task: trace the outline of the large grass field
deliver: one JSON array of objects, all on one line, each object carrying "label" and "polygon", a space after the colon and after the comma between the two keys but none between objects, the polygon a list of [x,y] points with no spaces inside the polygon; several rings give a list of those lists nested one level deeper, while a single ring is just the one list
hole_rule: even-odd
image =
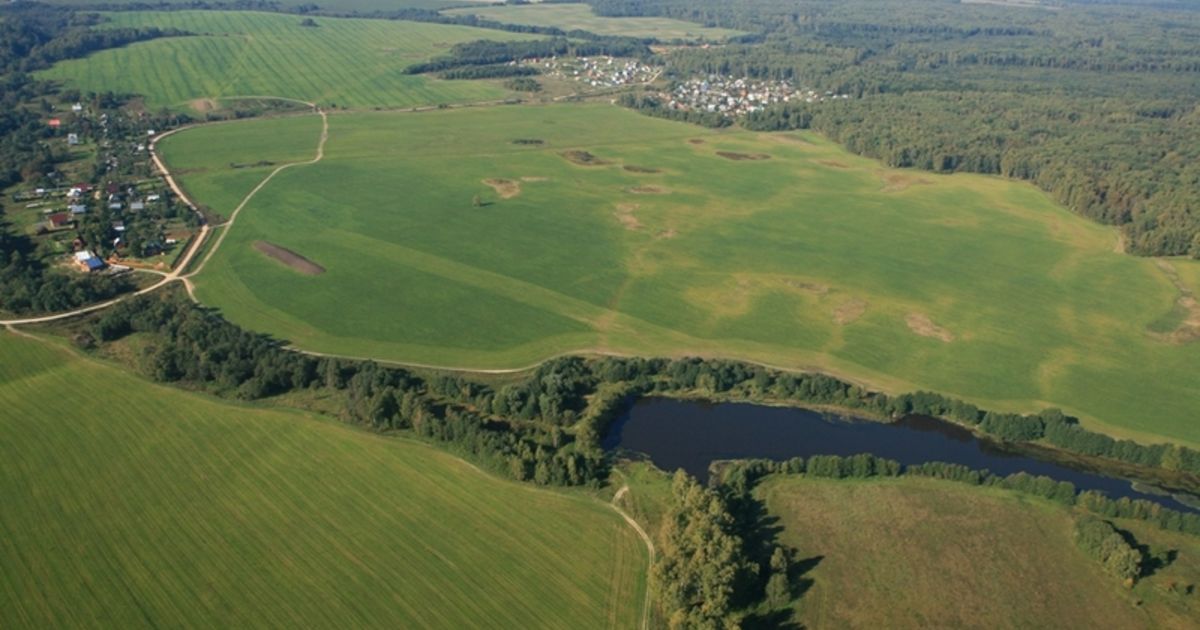
[{"label": "large grass field", "polygon": [[711,27],[669,18],[651,17],[623,17],[617,18],[597,16],[588,4],[573,4],[481,5],[477,7],[450,9],[442,12],[450,15],[461,14],[474,15],[504,23],[554,27],[567,31],[579,29],[602,35],[655,38],[661,41],[680,40],[700,40],[719,41],[742,33],[729,29]]},{"label": "large grass field", "polygon": [[1181,587],[1200,581],[1200,543],[1194,538],[1162,531],[1140,522],[1118,521],[1154,553],[1176,550],[1176,560],[1129,590],[1073,544],[1073,514],[1065,508],[1008,491],[957,485],[952,482],[909,478],[861,481],[837,481],[789,477],[768,480],[757,490],[781,530],[780,541],[795,548],[811,568],[803,576],[809,586],[795,605],[795,620],[804,627],[953,628],[1193,628],[1200,613],[1200,595],[1169,591],[1172,582]]},{"label": "large grass field", "polygon": [[[1065,211],[1031,186],[981,176],[944,176],[884,169],[814,135],[708,131],[598,104],[332,115],[325,161],[284,171],[252,200],[219,253],[197,279],[198,296],[243,326],[272,333],[314,351],[468,368],[516,368],[565,352],[596,351],[659,355],[722,355],[792,368],[825,370],[892,391],[934,389],[997,409],[1031,410],[1055,404],[1119,436],[1200,443],[1195,404],[1200,398],[1200,343],[1172,344],[1154,330],[1176,325],[1178,289],[1155,262],[1115,252],[1116,233]],[[315,116],[194,129],[170,138],[162,145],[168,161],[191,170],[181,181],[221,212],[228,212],[256,179],[226,165],[303,154],[298,138],[318,139]],[[326,268],[322,275],[302,275],[254,249],[260,239],[288,248]],[[1200,265],[1180,259],[1169,263],[1194,290],[1200,289]],[[519,184],[519,194],[505,198],[483,182],[502,178]],[[577,165],[560,154],[585,149],[603,164]],[[770,155],[769,159],[727,159],[716,152]],[[513,144],[518,139],[542,139],[543,145]]]},{"label": "large grass field", "polygon": [[487,476],[460,460],[421,444],[376,436],[300,414],[237,406],[146,382],[58,347],[0,331],[0,606],[0,628],[147,627],[631,628],[640,620],[647,552],[638,536],[613,510],[595,500],[539,490]]},{"label": "large grass field", "polygon": [[492,30],[401,21],[317,18],[318,28],[300,26],[301,16],[269,13],[202,11],[130,12],[109,14],[112,26],[154,26],[186,30],[198,36],[160,39],[96,53],[87,58],[67,61],[38,74],[43,78],[61,80],[84,91],[133,93],[143,95],[151,107],[205,107],[204,99],[243,96],[277,96],[353,108],[394,108],[501,99],[511,94],[496,84],[476,81],[446,81],[402,73],[408,65],[443,54],[454,44],[482,39],[505,41],[529,36]]}]

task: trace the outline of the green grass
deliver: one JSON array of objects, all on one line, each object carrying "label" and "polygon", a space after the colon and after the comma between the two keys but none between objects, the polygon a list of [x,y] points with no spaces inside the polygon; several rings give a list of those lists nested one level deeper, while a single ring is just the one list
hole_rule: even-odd
[{"label": "green grass", "polygon": [[700,40],[719,41],[743,33],[731,29],[717,28],[669,18],[651,17],[621,17],[617,18],[597,16],[589,5],[581,4],[541,4],[467,7],[447,10],[442,12],[451,15],[474,15],[504,23],[551,27],[556,27],[566,31],[583,30],[602,35],[656,38],[661,41],[682,40]]},{"label": "green grass", "polygon": [[607,506],[593,499],[544,491],[490,477],[458,459],[421,444],[369,434],[304,415],[231,404],[149,383],[57,347],[0,331],[0,497],[0,626],[7,628],[86,627],[580,627],[633,627],[640,618],[646,555],[641,539]]},{"label": "green grass", "polygon": [[1169,592],[1171,584],[1195,584],[1200,578],[1200,544],[1193,538],[1165,532],[1138,522],[1117,522],[1154,551],[1177,550],[1177,560],[1129,590],[1078,549],[1072,540],[1073,516],[1068,509],[1011,492],[923,479],[840,481],[787,477],[768,480],[757,492],[782,528],[781,541],[798,549],[800,559],[816,559],[816,565],[803,576],[812,583],[795,605],[795,620],[805,627],[986,627],[990,628],[1191,627],[1200,613],[1200,596]]},{"label": "green grass", "polygon": [[82,90],[143,94],[151,107],[207,106],[202,100],[238,96],[275,96],[355,108],[393,108],[501,99],[511,94],[492,82],[448,81],[402,73],[408,65],[443,54],[454,44],[481,39],[512,40],[530,36],[491,30],[412,22],[357,19],[316,18],[319,28],[300,27],[301,16],[267,13],[204,11],[110,13],[112,26],[180,28],[200,36],[161,39],[99,52],[85,59],[66,61],[38,74],[40,78],[61,80]]},{"label": "green grass", "polygon": [[[993,408],[1030,411],[1055,404],[1116,435],[1200,443],[1193,404],[1200,399],[1200,343],[1174,345],[1158,340],[1146,329],[1173,309],[1178,291],[1152,261],[1114,253],[1115,232],[1073,215],[1030,186],[987,177],[888,171],[814,135],[707,131],[606,106],[573,105],[332,116],[325,161],[283,171],[248,206],[221,250],[197,280],[198,295],[238,323],[322,352],[467,368],[516,368],[565,352],[608,351],[646,355],[715,354],[793,368],[827,370],[892,392],[933,389]],[[254,161],[264,137],[316,139],[315,117],[237,123],[182,132],[163,146],[167,160],[214,151],[209,170],[182,175],[183,184],[198,192],[233,174],[223,164]],[[327,269],[321,276],[303,276],[261,256],[251,244],[263,239],[299,252]],[[481,180],[524,178],[519,196],[502,199]],[[579,147],[610,163],[578,167],[559,154]],[[926,315],[951,341],[915,333],[908,319]],[[772,155],[772,159],[732,161],[715,155],[718,150]],[[254,182],[249,178],[217,196],[226,207]],[[1197,282],[1196,264],[1175,260],[1182,277]],[[658,186],[668,194],[631,194],[637,186]],[[245,138],[244,147],[214,140],[232,133]],[[514,138],[543,138],[544,146],[514,145]],[[630,173],[622,164],[659,169],[659,174]],[[491,205],[471,207],[476,194]]]}]

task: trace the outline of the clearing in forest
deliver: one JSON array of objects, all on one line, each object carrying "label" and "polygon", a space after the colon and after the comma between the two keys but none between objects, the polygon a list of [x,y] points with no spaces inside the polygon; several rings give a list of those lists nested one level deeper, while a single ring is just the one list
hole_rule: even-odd
[{"label": "clearing in forest", "polygon": [[[195,281],[197,296],[240,324],[315,351],[463,368],[521,368],[561,353],[595,351],[648,355],[704,354],[753,360],[784,367],[824,370],[893,392],[927,389],[961,397],[987,408],[1030,411],[1054,405],[1116,435],[1200,443],[1194,405],[1200,398],[1200,343],[1171,343],[1148,333],[1148,327],[1176,307],[1181,291],[1152,261],[1112,252],[1113,230],[1073,215],[1030,186],[990,177],[929,175],[900,194],[880,190],[888,171],[813,134],[773,135],[736,131],[707,131],[598,103],[332,116],[324,161],[283,171],[248,203],[226,242]],[[200,127],[168,138],[160,145],[169,165],[185,169],[181,183],[218,212],[229,212],[267,169],[230,169],[228,165],[311,159],[321,125],[311,116]],[[278,265],[264,265],[250,244],[263,239],[319,261],[326,273],[306,278]],[[485,178],[518,181],[531,173],[547,179],[478,213],[471,205]],[[1200,262],[1175,260],[1180,282],[1199,286]],[[772,158],[730,161],[716,152]],[[545,144],[513,144],[513,138],[540,138]],[[642,186],[671,194],[629,194]],[[658,174],[627,170],[651,165]]]}]

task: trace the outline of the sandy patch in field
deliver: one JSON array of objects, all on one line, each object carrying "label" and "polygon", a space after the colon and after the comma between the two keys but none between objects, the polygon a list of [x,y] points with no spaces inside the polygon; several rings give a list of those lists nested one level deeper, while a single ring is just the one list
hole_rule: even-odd
[{"label": "sandy patch in field", "polygon": [[771,158],[770,154],[756,153],[752,154],[723,151],[718,151],[716,154],[721,157],[735,161],[757,161],[766,160]]},{"label": "sandy patch in field", "polygon": [[200,113],[204,113],[212,111],[218,108],[218,103],[213,99],[202,98],[198,99],[195,99],[189,102],[191,108]]},{"label": "sandy patch in field", "polygon": [[509,199],[518,196],[521,192],[520,183],[512,180],[495,178],[481,180],[486,185],[490,187],[503,199]]},{"label": "sandy patch in field", "polygon": [[883,186],[880,192],[890,193],[903,191],[912,186],[919,185],[927,185],[932,184],[931,180],[919,176],[896,172],[883,172],[881,175]]},{"label": "sandy patch in field", "polygon": [[589,152],[580,150],[571,150],[560,153],[560,155],[571,163],[583,166],[598,166],[610,163],[599,158]]},{"label": "sandy patch in field", "polygon": [[907,314],[905,321],[911,331],[921,336],[935,338],[947,343],[954,341],[955,337],[953,333],[948,330],[937,325],[926,315],[916,312]]},{"label": "sandy patch in field", "polygon": [[642,225],[634,213],[640,206],[633,203],[623,203],[617,205],[617,209],[614,213],[614,215],[624,228],[628,230],[635,231],[640,229]]},{"label": "sandy patch in field", "polygon": [[639,186],[628,188],[627,187],[626,192],[634,194],[649,195],[657,195],[670,193],[669,189],[663,187],[651,185],[645,185],[643,186]]},{"label": "sandy patch in field", "polygon": [[662,172],[658,169],[638,166],[632,165],[626,165],[622,168],[626,171],[634,173],[645,174],[652,174]]},{"label": "sandy patch in field", "polygon": [[844,326],[858,320],[866,311],[869,305],[866,301],[858,299],[851,299],[837,306],[833,312],[833,319],[836,324]]},{"label": "sandy patch in field", "polygon": [[1183,282],[1174,266],[1165,260],[1156,260],[1155,264],[1171,282],[1179,292],[1176,304],[1184,313],[1183,321],[1173,331],[1166,333],[1150,333],[1154,338],[1173,344],[1183,344],[1200,340],[1200,302],[1189,287]]},{"label": "sandy patch in field", "polygon": [[307,275],[320,275],[326,271],[323,267],[308,259],[288,249],[265,241],[256,241],[253,245],[256,250],[300,273]]}]

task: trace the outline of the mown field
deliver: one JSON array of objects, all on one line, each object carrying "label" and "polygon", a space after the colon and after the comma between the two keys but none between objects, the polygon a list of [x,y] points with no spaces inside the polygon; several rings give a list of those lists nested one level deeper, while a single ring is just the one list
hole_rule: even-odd
[{"label": "mown field", "polygon": [[478,6],[445,10],[445,14],[471,14],[503,23],[555,27],[568,31],[577,29],[603,35],[655,38],[660,41],[683,40],[693,41],[698,40],[719,41],[742,33],[729,29],[711,27],[669,18],[649,17],[623,17],[617,18],[597,16],[587,4],[539,4],[491,6],[482,3]]},{"label": "mown field", "polygon": [[354,19],[316,18],[319,27],[300,27],[301,16],[251,12],[181,11],[173,12],[126,12],[109,14],[112,26],[177,28],[199,35],[160,39],[96,53],[87,58],[64,62],[38,74],[43,78],[61,80],[84,91],[111,91],[144,95],[149,106],[188,107],[202,111],[211,106],[204,99],[239,96],[279,96],[330,105],[359,108],[394,108],[501,99],[511,94],[495,83],[472,81],[446,81],[402,73],[407,66],[444,53],[454,44],[482,39],[503,41],[529,37],[500,31],[414,22]]},{"label": "mown field", "polygon": [[597,501],[535,489],[487,476],[462,461],[423,445],[372,435],[303,415],[239,406],[152,384],[59,348],[0,331],[0,497],[0,627],[445,627],[631,628],[639,621],[647,554],[639,537],[616,513]]},{"label": "mown field", "polygon": [[[1200,399],[1200,344],[1167,337],[1161,330],[1179,326],[1179,289],[1158,263],[1114,252],[1115,233],[1063,210],[1031,186],[981,176],[944,176],[884,169],[813,135],[707,131],[606,106],[572,105],[406,113],[333,115],[325,161],[285,171],[254,198],[219,253],[197,279],[198,295],[238,323],[316,351],[467,368],[517,368],[563,352],[599,351],[657,355],[722,355],[793,368],[825,370],[892,391],[935,389],[993,408],[1025,410],[1057,405],[1116,435],[1200,443],[1194,403]],[[168,140],[163,155],[192,169],[181,181],[197,192],[235,175],[225,165],[256,160],[273,138],[317,137],[315,116],[190,130]],[[302,275],[254,250],[259,239],[285,247],[327,269],[322,275]],[[254,183],[250,177],[212,197],[225,212]],[[1200,289],[1196,263],[1167,261],[1193,290]],[[223,144],[215,134],[238,134],[245,142]]]},{"label": "mown field", "polygon": [[806,589],[795,605],[795,621],[806,627],[1081,628],[1191,628],[1200,612],[1200,594],[1183,594],[1183,587],[1200,581],[1200,545],[1195,538],[1165,532],[1141,522],[1117,521],[1153,553],[1176,550],[1175,560],[1129,590],[1073,544],[1073,514],[1065,508],[1008,491],[957,485],[951,482],[912,478],[858,481],[788,477],[768,480],[756,491],[782,529],[779,540],[794,547],[809,568],[804,575]]}]

